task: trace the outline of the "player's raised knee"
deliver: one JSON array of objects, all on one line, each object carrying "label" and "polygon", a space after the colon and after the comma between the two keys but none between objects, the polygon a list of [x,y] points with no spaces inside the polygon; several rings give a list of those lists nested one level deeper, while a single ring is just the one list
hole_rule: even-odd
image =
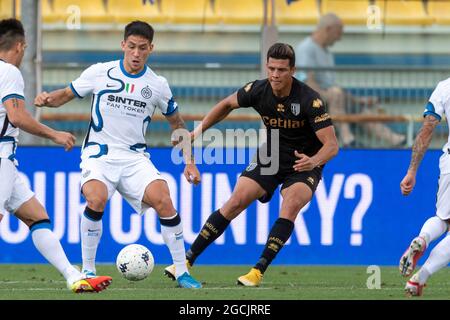
[{"label": "player's raised knee", "polygon": [[161,215],[171,215],[175,210],[172,203],[171,199],[169,195],[164,195],[153,201],[152,205],[155,210]]},{"label": "player's raised knee", "polygon": [[230,220],[232,219],[246,208],[245,207],[244,201],[241,196],[233,195],[231,197],[226,203],[221,211],[222,215]]},{"label": "player's raised knee", "polygon": [[99,212],[100,212],[104,211],[105,205],[106,207],[107,198],[103,197],[99,195],[90,195],[90,196],[86,198],[88,207],[93,210]]}]

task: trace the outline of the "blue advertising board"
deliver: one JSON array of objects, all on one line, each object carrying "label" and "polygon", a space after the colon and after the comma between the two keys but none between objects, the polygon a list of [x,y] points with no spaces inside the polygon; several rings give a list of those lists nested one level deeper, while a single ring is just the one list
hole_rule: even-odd
[{"label": "blue advertising board", "polygon": [[[292,237],[279,254],[273,264],[314,265],[396,265],[401,255],[411,240],[419,231],[424,221],[435,214],[435,204],[439,171],[438,166],[439,151],[430,151],[426,154],[418,174],[416,188],[409,197],[401,196],[399,185],[409,164],[410,150],[342,150],[325,168],[323,178],[312,200],[298,216]],[[54,147],[19,147],[17,154],[19,161],[19,171],[48,210],[54,231],[59,238],[70,260],[75,263],[81,262],[79,223],[86,202],[80,194],[79,147],[70,152]],[[187,249],[194,240],[208,216],[228,199],[241,171],[246,168],[246,164],[217,164],[203,163],[199,165],[203,182],[198,186],[188,185],[183,176],[183,165],[176,165],[170,160],[172,151],[169,147],[150,149],[152,161],[167,180],[175,206],[181,215]],[[254,203],[231,223],[227,231],[198,258],[197,264],[252,264],[256,262],[262,251],[272,224],[278,217],[281,197],[277,191],[269,204]],[[148,247],[153,253],[156,264],[167,264],[171,263],[170,254],[163,241],[157,216],[152,208],[141,217],[116,193],[108,203],[103,220],[103,233],[97,256],[97,262],[109,263],[114,262],[117,254],[125,244],[139,243]],[[0,263],[41,263],[46,262],[34,247],[27,227],[11,215],[6,215],[0,224]],[[218,154],[225,157],[227,152],[234,152],[234,149],[222,149]]]}]

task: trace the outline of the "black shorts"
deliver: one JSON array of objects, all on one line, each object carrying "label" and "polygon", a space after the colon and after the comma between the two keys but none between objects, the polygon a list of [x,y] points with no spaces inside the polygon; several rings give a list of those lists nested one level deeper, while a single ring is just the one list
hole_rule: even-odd
[{"label": "black shorts", "polygon": [[266,191],[266,194],[258,200],[263,203],[269,202],[278,186],[281,184],[281,190],[299,182],[305,183],[312,191],[314,193],[322,177],[322,167],[317,167],[310,171],[298,172],[291,168],[287,169],[280,168],[280,169],[275,175],[265,175],[261,174],[261,167],[259,163],[251,163],[241,174],[241,176],[249,178],[255,181]]}]

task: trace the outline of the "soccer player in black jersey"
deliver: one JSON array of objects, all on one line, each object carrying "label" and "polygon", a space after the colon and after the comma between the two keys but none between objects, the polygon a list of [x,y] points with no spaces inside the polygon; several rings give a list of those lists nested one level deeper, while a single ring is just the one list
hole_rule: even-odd
[{"label": "soccer player in black jersey", "polygon": [[[186,254],[188,266],[192,266],[196,258],[216,239],[223,233],[231,221],[257,199],[263,202],[268,202],[280,183],[283,200],[279,217],[271,229],[264,249],[259,260],[247,274],[239,277],[237,283],[246,286],[259,286],[266,269],[292,234],[295,220],[299,212],[311,199],[321,178],[324,165],[338,153],[338,143],[330,117],[318,93],[294,77],[295,69],[295,52],[289,44],[276,43],[267,51],[267,79],[251,82],[215,105],[192,134],[194,138],[223,119],[234,109],[252,107],[259,113],[267,129],[267,150],[272,152],[268,155],[268,159],[280,159],[279,163],[275,161],[267,165],[259,151],[254,163],[250,164],[239,178],[230,199],[218,210],[211,214],[194,242]],[[174,265],[165,268],[165,274],[174,279]],[[274,170],[270,170],[274,163],[280,165]],[[276,135],[280,139],[273,139]]]}]

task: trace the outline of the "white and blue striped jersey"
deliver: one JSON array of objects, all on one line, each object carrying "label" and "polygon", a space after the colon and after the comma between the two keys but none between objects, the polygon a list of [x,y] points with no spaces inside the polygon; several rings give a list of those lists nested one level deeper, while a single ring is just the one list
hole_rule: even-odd
[{"label": "white and blue striped jersey", "polygon": [[[435,117],[440,121],[445,114],[448,122],[450,111],[450,78],[439,82],[435,89],[431,95],[424,111],[424,116],[431,115]],[[442,150],[444,153],[440,160],[440,168],[441,174],[445,174],[450,173],[450,131],[447,142],[443,147]]]},{"label": "white and blue striped jersey", "polygon": [[4,106],[4,102],[12,98],[24,99],[24,81],[21,73],[17,67],[13,65],[0,60],[0,158],[8,158],[16,163],[15,156],[15,152],[19,133],[19,129],[13,126],[8,120],[6,108]]},{"label": "white and blue striped jersey", "polygon": [[[424,111],[424,116],[428,115],[432,115],[440,121],[444,114],[448,120],[450,113],[450,78],[439,82],[435,89],[431,95]],[[447,149],[450,148],[450,135],[447,142],[444,146],[442,151],[447,152]]]},{"label": "white and blue striped jersey", "polygon": [[125,69],[122,60],[95,64],[86,69],[81,76],[70,84],[73,93],[80,98],[84,97],[92,93],[91,118],[88,132],[83,145],[83,159],[86,151],[89,157],[99,157],[105,154],[115,157],[127,156],[132,152],[144,152],[146,146],[145,133],[147,128],[157,107],[165,115],[169,115],[177,111],[177,106],[167,81],[164,77],[156,75],[147,65],[139,74],[129,74]]}]

